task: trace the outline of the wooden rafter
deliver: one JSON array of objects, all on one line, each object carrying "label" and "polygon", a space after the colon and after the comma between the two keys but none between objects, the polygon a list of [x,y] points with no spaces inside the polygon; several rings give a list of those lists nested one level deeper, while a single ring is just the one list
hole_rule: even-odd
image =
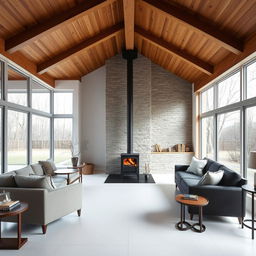
[{"label": "wooden rafter", "polygon": [[6,40],[5,45],[5,50],[11,53],[20,49],[26,44],[31,41],[36,39],[40,36],[42,36],[45,32],[49,32],[50,30],[55,29],[62,23],[79,16],[97,6],[97,7],[101,4],[107,2],[104,0],[88,0],[83,3],[79,4],[74,7],[51,18],[47,20],[46,21],[34,26],[25,31],[18,34]]},{"label": "wooden rafter", "polygon": [[124,26],[123,22],[121,22],[101,32],[95,36],[88,39],[69,49],[63,52],[44,62],[38,65],[37,70],[38,73],[40,74],[44,73],[49,69],[53,67],[62,61],[73,55],[78,54],[82,51],[83,51],[92,47],[110,38],[111,37],[115,36],[115,34],[122,30]]},{"label": "wooden rafter", "polygon": [[196,31],[198,31],[202,33],[213,40],[226,49],[236,54],[240,54],[243,50],[243,42],[237,38],[233,36],[223,32],[219,30],[219,28],[212,24],[205,18],[201,16],[190,14],[192,13],[185,10],[185,9],[180,7],[176,5],[172,5],[162,1],[156,0],[144,0],[142,1],[165,13],[177,19]]},{"label": "wooden rafter", "polygon": [[256,35],[246,41],[243,53],[237,56],[233,54],[229,54],[225,59],[215,66],[215,69],[213,74],[209,76],[204,76],[202,77],[194,83],[194,90],[197,91],[201,89],[208,84],[213,80],[243,60],[255,52],[256,52]]},{"label": "wooden rafter", "polygon": [[4,50],[4,40],[2,39],[0,39],[0,54],[1,54],[18,65],[26,70],[49,85],[53,87],[55,86],[55,81],[52,77],[47,74],[45,74],[41,75],[37,73],[37,69],[36,64],[32,62],[28,59],[21,53],[20,52],[16,52],[12,54],[9,53]]},{"label": "wooden rafter", "polygon": [[124,19],[125,35],[125,39],[126,49],[129,50],[135,49],[134,48],[134,25],[135,7],[135,0],[123,0]]},{"label": "wooden rafter", "polygon": [[140,36],[141,36],[152,43],[166,51],[173,55],[174,55],[179,58],[190,64],[201,71],[210,76],[213,72],[213,66],[199,59],[192,55],[187,53],[182,50],[158,37],[157,37],[149,32],[137,26],[135,26],[135,32]]}]

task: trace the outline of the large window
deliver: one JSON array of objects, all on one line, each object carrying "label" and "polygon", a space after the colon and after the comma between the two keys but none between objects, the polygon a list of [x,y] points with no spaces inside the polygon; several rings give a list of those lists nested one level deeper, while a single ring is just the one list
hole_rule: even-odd
[{"label": "large window", "polygon": [[7,142],[8,150],[8,171],[17,169],[26,165],[27,165],[27,115],[26,113],[10,110],[8,110],[8,125],[7,123],[8,134],[7,138],[8,144]]},{"label": "large window", "polygon": [[42,86],[36,82],[32,80],[32,108],[49,113],[50,111],[50,90]]},{"label": "large window", "polygon": [[[71,165],[71,147],[78,148],[78,144],[76,145],[72,144],[73,138],[73,89],[67,90],[63,89],[54,90],[36,78],[15,67],[6,61],[0,61],[0,134],[0,172],[5,172],[15,170],[23,167],[29,164],[36,163],[41,160],[53,159],[57,165]],[[2,74],[8,74],[4,80]],[[5,140],[1,137],[6,133]]]},{"label": "large window", "polygon": [[213,117],[211,116],[202,119],[202,145],[201,143],[202,149],[202,155],[211,159],[215,158],[214,157],[214,139],[213,132],[214,130]]},{"label": "large window", "polygon": [[217,133],[218,137],[218,152],[217,150],[218,157],[218,161],[222,163],[228,167],[240,173],[240,111],[231,112],[225,113],[218,115],[217,123],[218,125]]},{"label": "large window", "polygon": [[9,102],[15,103],[20,105],[27,106],[28,100],[28,78],[22,74],[18,72],[10,67],[8,67],[8,73],[7,92],[7,98]]},{"label": "large window", "polygon": [[[256,154],[256,60],[243,64],[238,71],[230,73],[226,78],[216,81],[205,90],[201,94],[201,157],[208,157],[218,161],[231,169],[240,173],[247,178],[249,183],[253,185],[254,179],[254,175],[256,169],[252,169],[250,164],[251,156]],[[216,105],[214,103],[216,98]]]},{"label": "large window", "polygon": [[40,160],[46,160],[50,158],[50,118],[40,116],[36,115],[33,115],[32,118],[32,162],[35,163],[39,161]]},{"label": "large window", "polygon": [[217,87],[218,89],[218,107],[222,107],[236,102],[240,101],[240,72],[235,73],[235,74],[220,82]]},{"label": "large window", "polygon": [[70,118],[55,118],[54,121],[54,159],[55,163],[62,165],[66,165],[70,164],[71,155],[72,139],[72,119]]},{"label": "large window", "polygon": [[[250,162],[250,157],[251,157],[255,156],[256,146],[256,105],[255,107],[251,107],[247,109],[247,133],[247,141],[246,146],[247,144],[246,152],[247,162],[247,166]],[[256,169],[248,168],[251,166],[248,166],[247,169],[247,177],[250,184],[253,184],[254,182],[254,174],[256,171]]]}]

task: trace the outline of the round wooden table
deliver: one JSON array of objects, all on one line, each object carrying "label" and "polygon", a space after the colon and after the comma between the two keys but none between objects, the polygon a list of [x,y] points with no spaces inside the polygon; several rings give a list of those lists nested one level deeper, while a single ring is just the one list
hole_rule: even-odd
[{"label": "round wooden table", "polygon": [[[57,175],[67,175],[67,185],[71,184],[78,180],[80,181],[78,182],[82,182],[81,173],[79,169],[57,169],[57,170],[53,172]],[[73,180],[71,182],[70,178],[71,173],[72,174],[76,174],[74,173],[79,173],[79,176]]]},{"label": "round wooden table", "polygon": [[[0,249],[17,249],[21,248],[27,241],[27,238],[23,238],[21,237],[22,225],[22,221],[21,214],[27,210],[28,210],[28,204],[24,202],[21,202],[20,206],[10,211],[2,212],[0,212]],[[2,238],[1,235],[1,219],[6,217],[10,217],[11,216],[17,216],[17,238]]]},{"label": "round wooden table", "polygon": [[[198,196],[198,200],[190,200],[184,199],[184,195],[182,194],[178,194],[175,199],[181,206],[180,218],[180,222],[177,223],[176,226],[177,229],[183,231],[190,229],[194,230],[193,231],[201,233],[205,231],[206,227],[204,226],[202,222],[203,216],[203,207],[207,205],[208,205],[209,201],[205,198],[201,196]],[[185,208],[186,204],[187,206],[191,206],[198,207],[199,209],[199,223],[196,223],[192,225],[189,223],[185,221]],[[199,228],[196,227],[199,226]]]}]

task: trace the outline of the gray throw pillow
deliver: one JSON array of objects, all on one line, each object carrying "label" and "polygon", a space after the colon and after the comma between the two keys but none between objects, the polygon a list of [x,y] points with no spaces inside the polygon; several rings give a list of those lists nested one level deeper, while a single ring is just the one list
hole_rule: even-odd
[{"label": "gray throw pillow", "polygon": [[220,170],[216,172],[207,171],[198,183],[199,186],[204,185],[218,185],[221,180],[223,177],[224,171],[222,170]]},{"label": "gray throw pillow", "polygon": [[207,163],[207,160],[202,160],[198,159],[195,157],[193,157],[190,165],[186,171],[192,173],[196,175],[201,176],[203,175],[203,172],[202,172]]},{"label": "gray throw pillow", "polygon": [[39,164],[32,164],[31,166],[33,170],[36,175],[43,176],[44,174],[44,172],[42,166]]},{"label": "gray throw pillow", "polygon": [[49,176],[55,175],[54,173],[55,169],[56,171],[57,169],[53,161],[52,160],[49,160],[45,161],[39,161],[39,163],[42,167],[45,175],[51,175]]},{"label": "gray throw pillow", "polygon": [[32,168],[30,167],[32,166],[26,166],[26,167],[16,170],[15,171],[16,175],[28,176],[32,174],[34,174],[34,172]]},{"label": "gray throw pillow", "polygon": [[0,187],[16,187],[16,182],[15,184],[14,176],[12,175],[0,175]]},{"label": "gray throw pillow", "polygon": [[54,188],[52,185],[51,181],[51,177],[47,176],[42,176],[32,175],[30,176],[15,176],[15,181],[18,187],[25,188],[41,188],[46,189],[49,191],[53,190]]}]

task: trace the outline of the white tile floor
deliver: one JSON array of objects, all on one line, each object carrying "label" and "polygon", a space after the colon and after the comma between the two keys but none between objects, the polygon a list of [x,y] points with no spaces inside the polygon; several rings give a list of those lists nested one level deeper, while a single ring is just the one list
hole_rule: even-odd
[{"label": "white tile floor", "polygon": [[[172,179],[167,176],[158,175],[154,177],[156,181],[164,184],[104,184],[105,174],[98,174],[89,176],[85,176],[83,210],[82,215],[79,219],[75,212],[49,225],[46,236],[41,234],[41,227],[23,226],[23,235],[29,238],[28,242],[18,251],[0,251],[0,255],[39,256],[45,255],[50,256],[68,256],[72,255],[77,256],[83,255],[90,256],[157,256],[174,255],[185,256],[189,255],[204,256],[231,256],[256,255],[256,241],[252,241],[249,230],[240,228],[236,218],[206,218],[204,222],[208,230],[201,234],[190,231],[179,231],[175,229],[175,224],[179,218],[179,207],[174,198],[174,185],[168,184]],[[3,234],[8,236],[15,235],[16,229],[15,224],[3,224],[4,230]]]}]

